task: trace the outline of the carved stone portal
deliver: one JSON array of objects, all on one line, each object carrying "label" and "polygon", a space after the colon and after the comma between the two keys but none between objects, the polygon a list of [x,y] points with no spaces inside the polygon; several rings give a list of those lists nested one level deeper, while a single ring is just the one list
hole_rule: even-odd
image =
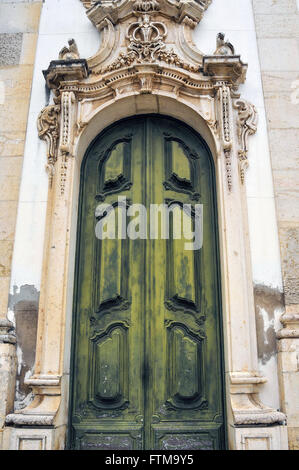
[{"label": "carved stone portal", "polygon": [[[35,373],[28,381],[33,388],[36,397],[29,407],[8,417],[7,422],[14,425],[54,426],[53,443],[64,442],[58,430],[67,427],[67,387],[62,386],[66,313],[71,301],[67,302],[70,289],[68,284],[70,264],[70,235],[76,223],[72,211],[75,185],[77,180],[75,160],[78,156],[78,149],[86,136],[91,122],[99,116],[104,117],[117,103],[128,102],[145,93],[149,99],[146,103],[155,103],[162,98],[197,116],[194,128],[198,130],[200,124],[213,142],[219,197],[219,223],[222,235],[221,242],[224,330],[229,337],[225,339],[227,346],[226,368],[228,377],[227,394],[229,398],[228,423],[231,448],[241,448],[238,439],[243,431],[235,432],[236,426],[271,425],[284,422],[284,415],[261,404],[258,397],[259,386],[267,380],[258,373],[252,280],[250,267],[247,263],[250,255],[247,239],[247,209],[244,200],[244,182],[248,148],[248,136],[257,131],[257,115],[255,107],[244,100],[237,93],[238,86],[245,81],[247,68],[223,34],[218,34],[215,55],[207,56],[198,50],[192,41],[192,30],[200,21],[211,0],[132,0],[103,1],[81,0],[86,9],[86,14],[102,35],[102,46],[95,56],[88,59],[80,59],[74,41],[61,51],[60,60],[53,60],[44,74],[48,87],[53,91],[53,102],[41,112],[38,121],[39,136],[47,142],[50,179],[43,276],[39,315],[39,326]],[[150,104],[147,112],[167,113],[167,108],[161,109]]]}]

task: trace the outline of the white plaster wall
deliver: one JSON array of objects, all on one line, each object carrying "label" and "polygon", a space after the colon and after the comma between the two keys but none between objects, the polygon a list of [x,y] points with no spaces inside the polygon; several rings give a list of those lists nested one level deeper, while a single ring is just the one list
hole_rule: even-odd
[{"label": "white plaster wall", "polygon": [[[57,58],[59,50],[66,44],[69,38],[75,37],[82,58],[89,57],[95,53],[99,46],[99,34],[86,17],[84,8],[79,0],[46,0],[43,6],[34,75],[24,159],[23,175],[22,179],[11,280],[11,293],[14,286],[20,287],[25,284],[33,284],[39,291],[40,285],[47,192],[47,176],[45,171],[46,157],[46,144],[38,139],[36,127],[37,116],[42,108],[47,104],[47,100],[42,70],[47,68],[50,61]],[[260,122],[257,135],[251,138],[249,155],[250,167],[247,173],[246,180],[248,199],[250,234],[253,276],[255,283],[282,289],[281,271],[274,199],[263,94],[261,80],[255,29],[251,0],[214,0],[194,34],[195,42],[200,50],[207,54],[214,53],[217,33],[222,31],[235,46],[237,54],[241,54],[243,61],[249,63],[247,82],[241,88],[242,96],[255,104],[258,109]],[[279,401],[276,359],[272,358],[266,365],[260,367],[269,380],[262,392],[262,398],[265,403],[275,408],[279,408]],[[275,322],[277,327],[281,312],[276,311]]]}]

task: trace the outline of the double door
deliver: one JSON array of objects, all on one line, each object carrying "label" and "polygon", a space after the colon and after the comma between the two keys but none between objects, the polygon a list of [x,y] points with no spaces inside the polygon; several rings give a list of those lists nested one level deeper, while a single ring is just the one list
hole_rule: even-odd
[{"label": "double door", "polygon": [[[213,165],[208,151],[202,139],[188,127],[176,121],[159,116],[147,116],[123,121],[109,128],[96,139],[88,151],[82,166],[75,290],[71,390],[70,443],[71,448],[112,450],[155,449],[173,450],[220,449],[224,447],[224,426],[221,321],[221,308],[219,298],[217,235]],[[196,205],[200,205],[202,246],[199,250],[187,234],[178,225],[180,219],[186,223],[190,217],[189,233],[198,230],[195,220]],[[163,231],[156,207],[169,207],[169,238]],[[113,210],[103,210],[103,204],[109,205]],[[103,234],[99,235],[99,223]]]}]

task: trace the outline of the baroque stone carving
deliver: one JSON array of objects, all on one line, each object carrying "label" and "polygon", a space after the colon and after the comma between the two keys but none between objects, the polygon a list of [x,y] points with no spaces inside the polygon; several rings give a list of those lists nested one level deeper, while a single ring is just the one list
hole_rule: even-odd
[{"label": "baroque stone carving", "polygon": [[[173,49],[169,50],[165,50],[166,45],[164,39],[167,34],[167,29],[163,22],[159,22],[151,21],[151,15],[145,14],[140,17],[138,21],[129,25],[126,36],[129,41],[126,53],[121,52],[116,60],[111,64],[101,70],[101,73],[105,73],[129,66],[135,62],[137,63],[161,61],[170,65],[182,68],[191,72],[197,72],[199,68],[184,62]],[[158,10],[158,2],[135,2],[134,7],[140,9],[138,11]]]},{"label": "baroque stone carving", "polygon": [[63,47],[60,52],[59,55],[59,60],[70,60],[79,59],[80,57],[76,42],[75,41],[74,39],[69,39],[71,40],[68,40],[69,47]]},{"label": "baroque stone carving", "polygon": [[129,13],[133,11],[135,15],[141,12],[152,12],[163,11],[163,17],[164,17],[179,24],[183,23],[188,25],[193,28],[201,21],[204,13],[213,0],[190,0],[186,1],[180,0],[138,0],[134,2],[131,0],[119,0],[115,1],[107,0],[101,2],[90,0],[81,0],[87,9],[87,17],[91,20],[99,31],[104,27],[104,20],[109,19],[114,25],[126,19]]},{"label": "baroque stone carving", "polygon": [[54,171],[54,166],[57,160],[58,143],[60,124],[59,126],[60,109],[60,105],[49,105],[42,110],[38,117],[37,128],[38,126],[38,134],[41,139],[46,141],[48,147],[47,154],[48,163],[47,164],[47,170],[49,174],[50,180],[50,185],[52,182]]},{"label": "baroque stone carving", "polygon": [[258,116],[255,106],[244,100],[239,99],[235,102],[234,106],[238,111],[238,135],[241,148],[238,153],[239,155],[239,163],[241,179],[243,185],[245,178],[245,171],[248,167],[248,136],[255,134],[257,130]]},{"label": "baroque stone carving", "polygon": [[159,51],[165,47],[165,43],[163,41],[167,33],[167,27],[161,22],[151,21],[151,17],[147,14],[145,14],[141,17],[140,17],[138,22],[134,22],[128,27],[127,36],[130,42],[127,50],[135,52],[138,61],[149,61],[153,62],[155,60],[155,56]]},{"label": "baroque stone carving", "polygon": [[136,12],[143,12],[156,11],[160,10],[160,6],[157,0],[138,0],[134,3],[133,8],[133,10]]},{"label": "baroque stone carving", "polygon": [[219,33],[217,36],[217,42],[216,40],[217,47],[215,53],[214,51],[214,55],[226,56],[227,55],[234,55],[235,53],[235,51],[233,46],[230,42],[223,40],[226,38],[225,37],[224,33]]},{"label": "baroque stone carving", "polygon": [[81,0],[81,1],[86,9],[87,9],[91,8],[95,3],[96,5],[96,0]]}]

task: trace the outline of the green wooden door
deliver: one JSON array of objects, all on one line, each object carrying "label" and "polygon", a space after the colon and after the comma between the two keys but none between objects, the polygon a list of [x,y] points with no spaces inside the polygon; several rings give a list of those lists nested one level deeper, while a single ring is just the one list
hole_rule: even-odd
[{"label": "green wooden door", "polygon": [[[109,128],[96,139],[89,149],[82,167],[75,292],[71,389],[70,444],[71,448],[116,450],[149,449],[223,449],[225,440],[221,332],[221,308],[219,298],[217,235],[213,164],[205,144],[191,129],[174,120],[156,116],[147,116],[123,121]],[[182,204],[192,204],[191,216],[195,204],[203,204],[203,247],[199,250],[185,250],[186,239],[172,236],[167,240],[155,235],[150,236],[153,220],[150,216],[150,204],[164,204],[174,209],[170,216],[170,234],[175,222],[175,211],[181,211]],[[147,238],[129,239],[124,231],[123,207],[118,202],[120,196],[125,197],[123,204],[128,210],[127,223],[133,222],[138,232],[136,217],[130,213],[131,204],[143,204],[147,210]],[[95,235],[97,207],[103,201],[115,208],[115,239],[99,240]],[[106,211],[101,217],[111,217],[113,212]]]}]

